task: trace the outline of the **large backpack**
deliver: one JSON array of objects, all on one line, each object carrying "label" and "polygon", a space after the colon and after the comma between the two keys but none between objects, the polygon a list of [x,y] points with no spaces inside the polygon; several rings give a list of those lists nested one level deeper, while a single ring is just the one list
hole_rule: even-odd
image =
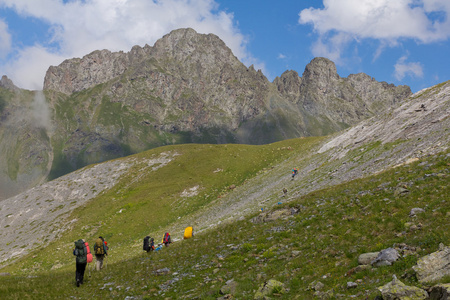
[{"label": "large backpack", "polygon": [[171,243],[170,235],[169,233],[165,233],[163,240],[163,242],[164,244]]},{"label": "large backpack", "polygon": [[76,262],[81,264],[86,263],[87,263],[87,252],[86,250],[84,241],[81,239],[79,239],[79,240],[75,242],[75,248]]},{"label": "large backpack", "polygon": [[98,238],[95,243],[94,249],[95,253],[95,255],[103,255],[105,254],[103,240],[100,238]]},{"label": "large backpack", "polygon": [[182,238],[187,239],[188,239],[192,237],[193,235],[193,228],[191,227],[186,227],[184,233],[184,237]]},{"label": "large backpack", "polygon": [[150,250],[150,246],[149,242],[150,236],[146,236],[143,241],[143,250],[148,252]]},{"label": "large backpack", "polygon": [[87,263],[91,263],[93,260],[93,256],[90,250],[88,242],[85,242],[85,246],[87,254]]}]

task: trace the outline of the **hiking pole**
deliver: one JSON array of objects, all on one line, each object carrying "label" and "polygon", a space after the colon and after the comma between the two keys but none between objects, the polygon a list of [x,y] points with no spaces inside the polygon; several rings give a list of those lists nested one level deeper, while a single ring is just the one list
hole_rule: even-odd
[{"label": "hiking pole", "polygon": [[105,269],[107,269],[107,260],[108,262],[107,256],[105,256]]}]

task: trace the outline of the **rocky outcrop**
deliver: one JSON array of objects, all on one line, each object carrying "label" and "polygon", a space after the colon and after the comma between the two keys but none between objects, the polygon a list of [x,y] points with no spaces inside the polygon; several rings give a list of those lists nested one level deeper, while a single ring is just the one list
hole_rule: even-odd
[{"label": "rocky outcrop", "polygon": [[14,92],[19,90],[19,88],[15,86],[13,82],[6,76],[4,74],[0,80],[0,88],[4,88],[6,89]]},{"label": "rocky outcrop", "polygon": [[394,299],[403,300],[423,300],[428,298],[428,293],[424,290],[419,288],[406,285],[396,278],[395,274],[392,281],[385,285],[379,288],[380,291],[384,300],[396,300]]},{"label": "rocky outcrop", "polygon": [[441,243],[439,251],[430,254],[426,256],[419,259],[416,266],[413,267],[417,275],[419,282],[424,283],[435,282],[446,276],[450,276],[450,247],[446,247]]}]

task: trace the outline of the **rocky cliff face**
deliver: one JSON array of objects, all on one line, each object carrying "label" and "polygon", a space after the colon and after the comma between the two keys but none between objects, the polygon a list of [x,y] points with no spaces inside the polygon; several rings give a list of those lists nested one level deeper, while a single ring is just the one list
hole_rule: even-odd
[{"label": "rocky cliff face", "polygon": [[[286,71],[272,83],[259,71],[243,65],[218,36],[199,34],[191,29],[178,29],[164,36],[152,46],[134,47],[128,52],[95,51],[82,58],[70,59],[48,69],[44,82],[44,93],[51,112],[52,132],[44,130],[45,144],[51,146],[49,179],[55,178],[88,164],[100,162],[162,145],[178,143],[238,143],[261,144],[300,136],[323,135],[343,129],[398,103],[411,93],[408,87],[397,87],[378,82],[363,73],[342,78],[337,73],[334,63],[324,58],[316,58],[307,65],[301,78],[296,71]],[[2,147],[10,152],[15,152],[17,148],[2,140]],[[12,84],[2,79],[3,90]],[[20,90],[7,89],[11,94],[21,94]],[[10,120],[10,115],[3,114],[3,119]],[[27,176],[36,177],[29,172]]]},{"label": "rocky cliff face", "polygon": [[390,107],[394,107],[411,94],[410,88],[406,86],[396,86],[383,82],[379,82],[364,73],[352,74],[347,78],[341,78],[337,73],[335,63],[325,58],[314,58],[306,67],[302,77],[299,77],[295,71],[287,71],[280,77],[273,80],[281,94],[296,104],[305,125],[306,131],[313,135],[324,135],[341,130],[349,126],[356,124],[362,120],[382,112]]},{"label": "rocky cliff face", "polygon": [[46,129],[39,120],[39,113],[36,109],[36,98],[37,92],[33,92],[21,90],[15,86],[9,79],[3,77],[0,83],[0,200],[10,197],[20,192],[37,184],[44,182],[50,170],[52,161],[52,150],[49,137]]}]

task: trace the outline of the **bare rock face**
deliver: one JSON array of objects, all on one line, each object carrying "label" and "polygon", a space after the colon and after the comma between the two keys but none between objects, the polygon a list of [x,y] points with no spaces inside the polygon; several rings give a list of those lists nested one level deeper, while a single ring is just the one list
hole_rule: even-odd
[{"label": "bare rock face", "polygon": [[66,60],[57,67],[52,66],[47,70],[44,82],[44,90],[54,90],[69,95],[107,81],[123,73],[129,63],[127,55],[121,52],[113,53],[107,50],[99,50],[87,55],[81,59],[77,58]]},{"label": "bare rock face", "polygon": [[297,72],[292,70],[284,72],[281,76],[274,79],[274,83],[277,87],[277,90],[282,94],[287,97],[293,102],[300,97],[300,88],[302,80],[299,76]]},{"label": "bare rock face", "polygon": [[384,82],[379,82],[364,73],[352,74],[347,78],[341,78],[337,73],[335,64],[328,59],[319,57],[313,59],[306,67],[301,78],[296,72],[290,71],[283,73],[281,77],[277,77],[274,81],[279,92],[297,105],[299,116],[302,120],[307,132],[313,135],[324,135],[344,129],[349,126],[354,125],[362,120],[383,112],[388,108],[399,104],[401,100],[411,95],[411,89],[406,86],[395,87]]}]

